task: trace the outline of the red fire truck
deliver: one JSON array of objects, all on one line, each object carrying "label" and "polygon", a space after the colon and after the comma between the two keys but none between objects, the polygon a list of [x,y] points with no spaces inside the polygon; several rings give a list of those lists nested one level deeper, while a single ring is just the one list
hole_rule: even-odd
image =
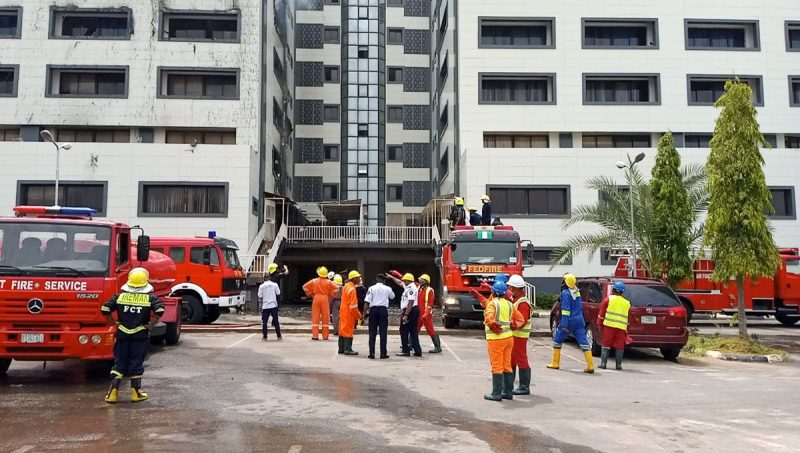
[{"label": "red fire truck", "polygon": [[518,274],[523,275],[523,244],[527,253],[526,265],[533,265],[533,245],[528,241],[521,241],[519,233],[510,226],[457,226],[441,250],[441,257],[437,257],[437,264],[440,268],[442,279],[443,322],[445,327],[450,328],[458,327],[460,319],[475,320],[482,320],[483,308],[475,296],[470,293],[471,289],[480,290],[482,282],[491,283],[497,273]]},{"label": "red fire truck", "polygon": [[100,310],[100,306],[118,292],[127,279],[128,270],[141,265],[150,272],[150,282],[166,306],[166,311],[151,333],[154,342],[165,341],[169,344],[176,344],[180,337],[179,299],[167,297],[175,277],[175,265],[169,257],[149,250],[149,237],[139,236],[139,248],[131,246],[131,232],[137,228],[113,221],[92,219],[95,210],[87,208],[68,208],[32,206],[15,207],[16,217],[0,217],[0,374],[5,373],[13,360],[28,361],[55,361],[69,359],[107,361],[113,358],[115,326],[108,325]]},{"label": "red fire truck", "polygon": [[[748,315],[772,315],[781,323],[787,326],[795,325],[800,319],[800,275],[789,270],[790,266],[800,264],[800,249],[796,248],[779,248],[781,264],[773,277],[762,277],[755,280],[745,279],[744,286],[745,307]],[[735,313],[738,309],[738,289],[734,280],[724,284],[713,282],[710,277],[714,270],[714,262],[711,258],[703,257],[695,260],[693,264],[693,277],[682,281],[673,289],[687,309],[687,319],[691,319],[692,313]],[[629,277],[629,258],[624,256],[618,259],[615,277]],[[636,272],[643,276],[641,265],[639,265]]]}]

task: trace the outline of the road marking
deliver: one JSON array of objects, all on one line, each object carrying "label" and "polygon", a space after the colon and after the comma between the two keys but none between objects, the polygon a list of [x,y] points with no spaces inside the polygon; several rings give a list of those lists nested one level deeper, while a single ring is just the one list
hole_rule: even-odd
[{"label": "road marking", "polygon": [[519,401],[526,402],[531,402],[531,400],[526,398],[522,398],[518,396],[516,396],[515,395],[514,400]]},{"label": "road marking", "polygon": [[257,335],[254,333],[253,333],[237,341],[232,344],[229,345],[225,348],[232,348],[238,345],[255,336]]},{"label": "road marking", "polygon": [[584,363],[584,360],[579,359],[572,356],[566,353],[562,350],[562,352],[561,354],[571,359],[576,362],[580,363]]},{"label": "road marking", "polygon": [[293,445],[289,448],[288,453],[300,453],[302,449],[302,446],[300,445]]},{"label": "road marking", "polygon": [[458,362],[463,362],[462,360],[446,342],[442,341],[441,340],[441,344],[445,346],[445,347],[453,356]]},{"label": "road marking", "polygon": [[551,453],[562,453],[562,450],[559,448],[552,448],[552,447],[549,449]]},{"label": "road marking", "polygon": [[35,446],[31,445],[25,445],[25,446],[18,448],[18,449],[13,451],[12,453],[25,453],[35,448]]}]

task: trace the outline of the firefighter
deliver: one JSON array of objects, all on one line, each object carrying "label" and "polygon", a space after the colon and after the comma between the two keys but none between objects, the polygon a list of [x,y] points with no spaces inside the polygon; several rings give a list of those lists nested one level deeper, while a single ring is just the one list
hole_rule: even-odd
[{"label": "firefighter", "polygon": [[[270,276],[270,280],[274,282],[278,285],[280,291],[282,290],[281,283],[283,279],[289,275],[289,271],[287,266],[283,265],[281,271],[278,271],[279,266],[275,263],[270,263],[268,266],[267,272]],[[280,293],[279,295],[278,293],[277,300],[279,304],[282,302]],[[258,308],[263,311],[263,306]]]},{"label": "firefighter", "polygon": [[460,197],[455,197],[455,204],[452,206],[449,218],[452,226],[461,226],[466,225],[466,213],[464,209],[464,200]]},{"label": "firefighter", "polygon": [[528,359],[527,350],[527,343],[531,330],[531,324],[532,306],[525,293],[525,282],[522,276],[514,274],[510,277],[507,285],[513,297],[513,306],[515,311],[520,313],[523,321],[519,327],[513,330],[512,371],[515,375],[519,369],[519,386],[512,391],[514,395],[530,395],[531,370]]},{"label": "firefighter", "polygon": [[431,280],[429,274],[423,274],[418,279],[419,286],[418,295],[418,304],[422,313],[418,322],[417,330],[419,333],[424,325],[426,332],[431,338],[434,348],[429,353],[442,353],[440,338],[438,334],[436,334],[433,323],[433,315],[435,299],[435,291],[430,285]]},{"label": "firefighter", "polygon": [[484,194],[481,198],[482,204],[482,213],[481,215],[482,225],[492,225],[492,213],[491,200],[488,195]]},{"label": "firefighter", "polygon": [[[144,361],[149,348],[149,330],[157,324],[165,309],[160,299],[152,294],[153,288],[149,283],[149,273],[145,268],[137,267],[129,271],[127,283],[121,287],[122,291],[101,306],[101,311],[111,324],[116,324],[116,339],[114,349],[115,362],[111,372],[111,385],[105,397],[106,403],[116,403],[118,399],[118,390],[123,377],[129,376],[131,385],[131,402],[145,401],[149,395],[141,389],[141,382],[144,370]],[[117,314],[117,321],[112,316],[113,312]],[[151,320],[151,311],[154,315]]]},{"label": "firefighter", "polygon": [[341,275],[335,274],[331,280],[337,285],[337,291],[335,296],[333,297],[331,305],[331,318],[333,329],[333,334],[338,336],[339,318],[339,313],[341,302],[342,297],[342,293],[343,279]]},{"label": "firefighter", "polygon": [[598,317],[598,322],[602,327],[602,348],[600,368],[606,369],[610,348],[614,348],[615,352],[616,370],[622,370],[622,362],[627,336],[627,330],[629,314],[631,303],[621,295],[625,292],[625,284],[621,281],[615,281],[612,286],[612,295],[603,300]]},{"label": "firefighter", "polygon": [[342,293],[338,319],[339,345],[339,354],[349,355],[353,356],[359,354],[352,350],[354,331],[357,320],[361,318],[361,314],[358,308],[358,299],[356,287],[360,283],[361,275],[358,271],[353,270],[348,273],[348,282],[344,287]]},{"label": "firefighter", "polygon": [[305,294],[312,298],[312,340],[319,340],[319,331],[321,326],[323,340],[328,340],[329,334],[330,304],[331,298],[335,296],[338,288],[334,282],[328,279],[328,271],[326,267],[322,266],[316,269],[318,277],[307,282],[303,287]]},{"label": "firefighter", "polygon": [[481,215],[477,213],[477,209],[474,207],[470,207],[468,208],[469,214],[469,222],[471,226],[480,226],[482,223],[482,217]]},{"label": "firefighter", "polygon": [[585,373],[594,373],[594,366],[589,343],[586,334],[586,325],[582,311],[582,300],[579,292],[576,286],[576,277],[572,274],[564,274],[561,287],[562,288],[560,301],[561,307],[561,319],[554,333],[553,352],[553,357],[552,362],[547,364],[547,368],[554,369],[559,369],[560,365],[560,354],[562,345],[570,333],[574,336],[584,354],[587,366],[584,370]]},{"label": "firefighter", "polygon": [[511,358],[513,346],[513,341],[511,325],[512,321],[521,322],[522,318],[519,313],[515,313],[512,304],[503,297],[507,291],[507,285],[502,282],[495,282],[492,287],[492,300],[485,306],[484,315],[485,333],[492,374],[492,392],[484,395],[484,399],[495,401],[500,401],[504,399],[513,399],[514,375],[512,371]]}]

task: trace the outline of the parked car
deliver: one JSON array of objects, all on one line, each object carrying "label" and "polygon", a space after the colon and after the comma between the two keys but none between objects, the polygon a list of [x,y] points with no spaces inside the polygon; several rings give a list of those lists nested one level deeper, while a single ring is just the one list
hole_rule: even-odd
[{"label": "parked car", "polygon": [[[577,283],[583,302],[583,314],[587,324],[587,334],[594,356],[599,356],[601,352],[600,339],[600,326],[597,319],[603,299],[611,295],[611,286],[615,280],[622,280],[626,286],[624,297],[631,302],[628,327],[629,347],[658,348],[665,359],[676,360],[688,340],[687,315],[686,310],[672,289],[663,282],[652,279],[635,279],[631,278],[615,279],[608,277],[579,278]],[[551,333],[556,327],[561,318],[560,301],[551,310],[550,319]]]}]

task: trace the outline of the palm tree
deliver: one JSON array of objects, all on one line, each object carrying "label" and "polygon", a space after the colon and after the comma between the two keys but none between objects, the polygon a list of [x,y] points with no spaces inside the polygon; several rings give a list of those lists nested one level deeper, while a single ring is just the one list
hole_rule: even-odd
[{"label": "palm tree", "polygon": [[[663,269],[665,258],[659,256],[658,238],[654,228],[652,210],[652,199],[649,183],[638,169],[635,168],[626,175],[627,186],[618,185],[615,181],[605,176],[594,177],[587,181],[587,187],[598,191],[600,195],[598,202],[594,204],[580,205],[573,210],[571,217],[563,222],[562,230],[583,222],[599,226],[601,231],[573,236],[558,247],[551,257],[554,266],[568,260],[572,256],[582,253],[593,254],[603,247],[628,247],[631,243],[631,228],[629,190],[633,190],[634,204],[634,221],[638,251],[637,257],[645,272],[650,275],[660,275],[659,269]],[[690,164],[681,168],[682,179],[688,193],[693,213],[692,228],[690,232],[689,243],[697,245],[703,235],[703,226],[700,217],[708,206],[708,194],[705,187],[706,177],[704,167],[700,164]]]}]

